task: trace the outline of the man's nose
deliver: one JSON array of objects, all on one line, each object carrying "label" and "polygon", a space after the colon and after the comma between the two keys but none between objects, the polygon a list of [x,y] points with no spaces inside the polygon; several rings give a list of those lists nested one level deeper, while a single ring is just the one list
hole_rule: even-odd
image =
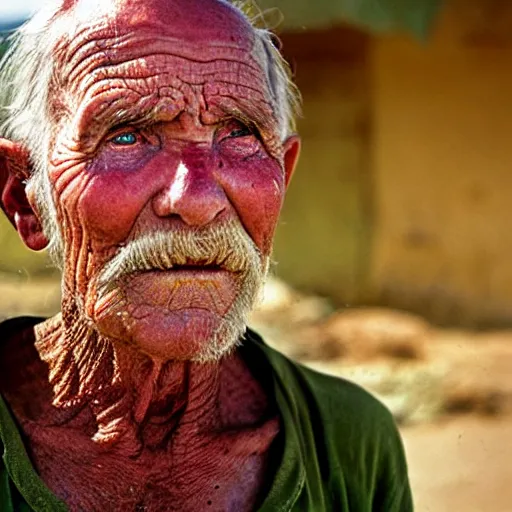
[{"label": "man's nose", "polygon": [[206,169],[204,164],[200,164],[182,159],[179,164],[170,183],[153,198],[153,208],[156,214],[161,217],[178,216],[189,226],[198,227],[205,226],[211,222],[229,207],[229,201],[224,192],[210,172]]}]

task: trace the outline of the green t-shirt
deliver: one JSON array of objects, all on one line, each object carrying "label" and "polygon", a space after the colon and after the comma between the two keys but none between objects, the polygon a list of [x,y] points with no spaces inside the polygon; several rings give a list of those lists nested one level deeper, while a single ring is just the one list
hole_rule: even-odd
[{"label": "green t-shirt", "polygon": [[[264,344],[254,332],[248,331],[242,350],[242,355],[257,377],[265,381],[275,398],[282,425],[281,431],[273,447],[271,459],[274,476],[259,512],[333,512],[411,512],[413,507],[402,443],[391,414],[382,404],[358,386],[347,381],[320,374],[293,362]],[[28,457],[18,428],[5,402],[0,395],[0,443],[4,452],[0,467],[0,512],[59,512],[67,510],[38,477]],[[15,323],[17,328],[37,323],[40,319],[17,319],[0,325],[0,343]]]}]

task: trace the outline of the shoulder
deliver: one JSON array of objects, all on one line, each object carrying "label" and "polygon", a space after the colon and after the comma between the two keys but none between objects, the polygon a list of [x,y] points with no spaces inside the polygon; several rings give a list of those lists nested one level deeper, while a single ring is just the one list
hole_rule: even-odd
[{"label": "shoulder", "polygon": [[369,441],[374,441],[382,435],[386,436],[397,431],[396,423],[389,409],[369,392],[360,386],[346,379],[320,373],[297,363],[289,362],[295,367],[303,386],[310,394],[310,401],[317,407],[326,429],[332,428],[335,432],[342,426],[346,432],[354,432],[360,439],[362,428],[366,434],[365,439]]},{"label": "shoulder", "polygon": [[379,400],[358,385],[345,379],[319,373],[289,359],[268,347],[263,348],[296,410],[296,422],[300,427],[304,443],[309,446],[309,453],[327,470],[335,494],[340,487],[346,486],[348,494],[355,492],[360,500],[365,496],[372,497],[372,510],[391,512],[412,511],[412,502],[408,480],[407,467],[403,446],[397,426],[391,413]]},{"label": "shoulder", "polygon": [[25,339],[30,338],[34,326],[45,320],[41,318],[24,316],[7,319],[0,322],[0,352],[6,353],[10,350],[14,352],[16,348],[22,344]]},{"label": "shoulder", "polygon": [[289,360],[297,380],[296,392],[302,395],[301,401],[308,407],[305,413],[316,426],[315,431],[329,440],[332,448],[331,456],[338,457],[340,465],[343,460],[368,458],[368,462],[365,466],[365,471],[369,471],[371,465],[376,472],[380,470],[378,466],[384,465],[387,458],[394,457],[403,458],[403,447],[396,423],[389,409],[370,393],[358,385],[343,378],[322,374]]},{"label": "shoulder", "polygon": [[265,344],[258,335],[251,331],[249,335],[252,342],[256,343],[264,352],[274,370],[289,392],[300,396],[301,399],[307,402],[308,406],[316,408],[318,413],[327,424],[341,424],[346,425],[355,424],[359,427],[363,424],[368,424],[368,428],[382,427],[396,429],[394,419],[386,407],[370,393],[358,385],[343,378],[320,373],[292,360]]},{"label": "shoulder", "polygon": [[323,433],[330,438],[340,454],[344,454],[349,446],[353,456],[355,450],[360,450],[360,456],[369,456],[373,461],[383,463],[385,459],[391,456],[403,457],[403,448],[396,422],[388,408],[370,393],[355,383],[342,378],[322,374],[296,363],[290,362],[295,368],[299,379],[302,383],[301,388],[306,395],[309,413],[312,417],[321,420]]}]

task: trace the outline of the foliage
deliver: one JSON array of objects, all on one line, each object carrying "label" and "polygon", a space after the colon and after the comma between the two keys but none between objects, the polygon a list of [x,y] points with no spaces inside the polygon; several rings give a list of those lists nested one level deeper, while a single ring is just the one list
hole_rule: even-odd
[{"label": "foliage", "polygon": [[[273,8],[279,9],[283,16],[283,26],[278,28],[283,30],[300,31],[322,28],[342,22],[353,24],[377,32],[408,30],[421,39],[425,37],[444,0],[318,0],[314,2],[310,0],[256,0],[256,4],[260,6],[262,10],[269,9],[268,13],[263,14],[264,19],[272,18],[271,12]],[[273,28],[273,20],[269,19],[268,24]]]}]

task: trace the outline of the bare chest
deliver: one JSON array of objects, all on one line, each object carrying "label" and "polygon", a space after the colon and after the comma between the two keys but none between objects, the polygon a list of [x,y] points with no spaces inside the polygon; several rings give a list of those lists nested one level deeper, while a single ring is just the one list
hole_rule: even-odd
[{"label": "bare chest", "polygon": [[171,446],[169,450],[151,453],[143,453],[134,460],[118,454],[107,454],[90,448],[78,439],[61,439],[60,446],[38,442],[31,444],[34,463],[39,474],[48,487],[74,512],[119,511],[138,511],[155,512],[164,510],[173,511],[235,511],[240,512],[254,510],[261,498],[261,490],[265,487],[267,471],[267,453],[237,453],[230,449],[237,444],[213,439],[205,443]]}]

